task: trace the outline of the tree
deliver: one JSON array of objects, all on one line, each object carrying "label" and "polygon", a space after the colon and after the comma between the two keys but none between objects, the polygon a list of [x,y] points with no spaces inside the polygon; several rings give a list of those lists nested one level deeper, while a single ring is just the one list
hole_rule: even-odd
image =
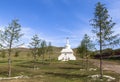
[{"label": "tree", "polygon": [[47,45],[45,40],[44,39],[41,43],[41,46],[40,53],[42,56],[42,57],[43,62],[45,57],[44,56],[47,51]]},{"label": "tree", "polygon": [[49,60],[51,60],[51,54],[53,53],[53,49],[50,41],[48,44],[48,46],[47,51],[49,56]]},{"label": "tree", "polygon": [[34,35],[32,38],[32,40],[29,47],[31,48],[31,51],[34,58],[34,70],[36,67],[35,62],[37,61],[37,57],[39,54],[40,43],[41,41],[38,36],[39,35]]},{"label": "tree", "polygon": [[12,22],[7,26],[9,27],[7,27],[2,31],[0,35],[1,37],[0,38],[3,44],[2,47],[3,45],[3,47],[8,49],[8,72],[9,70],[8,75],[10,78],[11,74],[11,58],[12,46],[13,48],[16,44],[17,43],[18,43],[20,38],[22,38],[20,37],[24,35],[21,33],[21,25],[19,24],[17,19],[14,20],[12,20]]},{"label": "tree", "polygon": [[[84,54],[82,56],[82,57],[87,57],[88,55],[88,53],[87,52],[94,49],[94,45],[90,39],[90,37],[86,34],[85,34],[82,41],[81,42],[80,46],[78,48],[78,53]],[[84,56],[84,55],[85,55],[86,56]]]},{"label": "tree", "polygon": [[102,49],[105,47],[117,45],[120,41],[120,39],[117,37],[120,35],[117,34],[115,35],[113,30],[112,30],[115,24],[115,23],[112,22],[112,19],[108,13],[108,11],[104,4],[101,4],[99,1],[96,5],[95,12],[94,13],[94,17],[91,21],[91,26],[92,24],[93,28],[92,32],[96,34],[97,40],[99,44],[100,50],[99,48],[100,52],[100,78],[104,77],[103,76],[102,63]]},{"label": "tree", "polygon": [[82,40],[80,45],[79,45],[77,49],[77,53],[81,55],[79,56],[82,58],[84,58],[85,51],[86,47],[83,45],[83,41]]},{"label": "tree", "polygon": [[88,68],[88,56],[91,54],[87,52],[89,52],[94,49],[94,45],[90,39],[90,37],[86,34],[85,34],[82,40],[80,45],[77,50],[78,54],[79,52],[82,58],[84,58],[85,56],[87,66],[86,69]]},{"label": "tree", "polygon": [[18,57],[20,53],[20,51],[15,51],[15,53],[14,57]]}]

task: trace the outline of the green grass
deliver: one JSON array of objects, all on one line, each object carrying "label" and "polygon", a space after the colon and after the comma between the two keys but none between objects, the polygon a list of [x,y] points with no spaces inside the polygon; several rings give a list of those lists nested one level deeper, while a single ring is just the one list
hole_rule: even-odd
[{"label": "green grass", "polygon": [[[75,61],[61,62],[63,61],[52,60],[50,63],[48,60],[44,61],[44,63],[40,60],[36,62],[36,65],[38,69],[34,70],[33,68],[33,64],[32,59],[27,60],[23,59],[16,58],[18,59],[13,58],[12,65],[12,76],[16,76],[23,75],[31,77],[29,79],[25,79],[11,80],[11,82],[99,82],[101,81],[97,80],[95,81],[90,78],[87,77],[91,75],[99,74],[99,69],[98,69],[95,71],[90,71],[83,68],[85,68],[86,67],[82,64],[85,63],[80,60]],[[7,60],[5,59],[4,61],[0,60],[0,77],[7,77],[8,73],[7,64]],[[119,78],[119,74],[116,74],[112,72],[107,71],[103,72],[108,75],[110,75],[117,78],[118,80]],[[90,62],[89,68],[97,68],[97,67],[93,65]],[[0,82],[8,82],[6,81],[10,82],[9,80],[3,80]],[[85,70],[81,70],[79,69],[83,69]],[[102,82],[106,82],[104,81],[106,80],[102,81]]]},{"label": "green grass", "polygon": [[[81,60],[72,61],[62,62],[64,61],[59,61],[57,60],[58,54],[56,55],[51,55],[51,60],[52,61],[48,60],[48,55],[45,56],[46,60],[45,58],[44,62],[41,61],[41,56],[36,63],[37,68],[38,69],[34,70],[34,64],[33,59],[31,55],[27,56],[27,53],[30,51],[23,51],[18,57],[14,57],[14,53],[12,56],[12,77],[22,75],[28,76],[30,78],[28,79],[21,79],[5,80],[0,80],[0,82],[107,82],[105,78],[103,81],[100,81],[100,79],[94,80],[87,76],[99,74],[99,68],[98,68],[91,63],[89,62],[88,68],[97,68],[97,70],[95,71],[90,71],[86,69],[87,67],[86,62]],[[8,63],[7,65],[8,59],[6,54],[6,58],[0,58],[0,77],[7,77],[8,75]],[[104,71],[105,76],[106,75],[109,75],[114,77],[117,78],[116,80],[120,79],[120,74],[117,74],[113,72],[109,71]],[[113,81],[116,82],[118,81]],[[57,52],[59,52],[58,50]],[[112,80],[111,82],[113,82]]]}]

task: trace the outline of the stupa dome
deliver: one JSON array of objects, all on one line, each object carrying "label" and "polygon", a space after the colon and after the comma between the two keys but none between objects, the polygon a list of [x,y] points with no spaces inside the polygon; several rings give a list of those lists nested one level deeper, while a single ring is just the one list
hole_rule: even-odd
[{"label": "stupa dome", "polygon": [[71,60],[76,60],[76,58],[73,54],[73,50],[71,49],[71,45],[69,43],[69,38],[66,38],[66,42],[65,49],[64,47],[61,51],[61,54],[58,58],[58,60],[66,61]]}]

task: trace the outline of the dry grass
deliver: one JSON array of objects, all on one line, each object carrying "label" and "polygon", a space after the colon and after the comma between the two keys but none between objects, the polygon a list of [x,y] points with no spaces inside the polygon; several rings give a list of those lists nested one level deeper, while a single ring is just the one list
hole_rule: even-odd
[{"label": "dry grass", "polygon": [[[75,61],[71,61],[65,62],[57,61],[57,58],[60,53],[56,53],[59,52],[60,52],[61,49],[56,49],[55,54],[51,55],[52,60],[50,62],[48,56],[49,55],[45,55],[45,61],[43,62],[41,62],[41,56],[36,63],[37,68],[35,71],[33,68],[33,58],[31,54],[30,55],[30,50],[26,50],[22,50],[21,51],[18,57],[14,57],[14,53],[12,53],[12,74],[13,78],[15,76],[24,75],[29,77],[29,79],[24,79],[26,78],[20,79],[4,80],[0,80],[0,82],[100,82],[99,80],[97,81],[90,80],[92,79],[87,77],[90,75],[99,74],[99,69],[95,66],[93,64],[89,63],[89,68],[96,68],[98,69],[94,71],[90,71],[85,69],[85,62],[80,60]],[[7,57],[5,58],[0,58],[0,77],[7,77],[8,68],[7,65]],[[106,71],[105,74],[113,76],[119,79],[120,74],[117,74],[112,72]],[[116,82],[118,81],[113,81]],[[28,54],[29,52],[29,56]],[[103,82],[105,82],[104,80]]]}]

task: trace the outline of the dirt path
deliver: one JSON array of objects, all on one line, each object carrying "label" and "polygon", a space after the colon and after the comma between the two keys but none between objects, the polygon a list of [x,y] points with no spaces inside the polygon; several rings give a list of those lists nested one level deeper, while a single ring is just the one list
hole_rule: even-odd
[{"label": "dirt path", "polygon": [[[107,61],[103,61],[103,70],[109,70],[120,74],[120,64],[119,64],[116,62]],[[95,65],[99,67],[100,63],[99,65],[99,60],[93,59],[88,60],[91,62]]]}]

